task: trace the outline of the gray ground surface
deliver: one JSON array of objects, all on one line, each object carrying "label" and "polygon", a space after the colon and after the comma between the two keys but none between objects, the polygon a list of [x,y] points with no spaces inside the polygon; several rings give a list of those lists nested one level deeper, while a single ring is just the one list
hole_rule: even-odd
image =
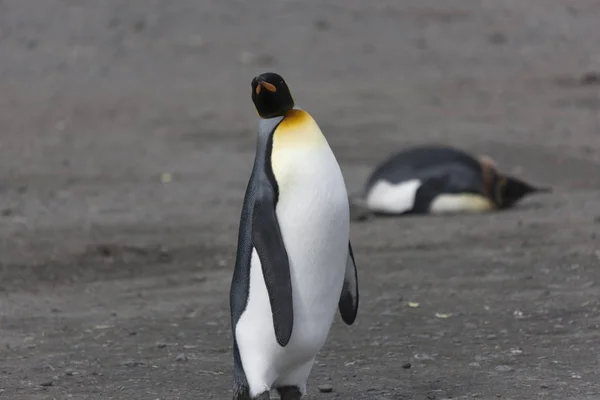
[{"label": "gray ground surface", "polygon": [[[600,69],[600,3],[596,0],[523,0],[318,1],[0,0],[0,398],[13,399],[229,399],[231,367],[228,297],[240,207],[253,156],[256,115],[250,100],[250,79],[259,72],[275,69],[287,78],[299,105],[314,114],[338,157],[351,192],[358,192],[372,165],[396,149],[424,142],[448,143],[496,158],[503,170],[556,189],[554,195],[531,198],[513,211],[489,215],[373,221],[351,226],[362,292],[358,322],[350,329],[337,320],[310,381],[310,399],[600,399],[600,200],[600,86],[591,76],[584,85],[579,80],[587,72]],[[334,393],[318,393],[318,384],[332,384]],[[172,173],[171,183],[160,182],[162,173]]]}]

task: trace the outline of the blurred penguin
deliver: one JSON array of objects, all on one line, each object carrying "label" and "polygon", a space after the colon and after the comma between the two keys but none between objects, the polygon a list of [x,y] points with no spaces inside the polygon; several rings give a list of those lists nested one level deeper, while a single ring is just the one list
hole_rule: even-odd
[{"label": "blurred penguin", "polygon": [[526,196],[535,193],[550,192],[552,188],[538,188],[520,180],[500,173],[494,160],[486,156],[476,158],[463,151],[451,147],[434,145],[416,147],[394,154],[377,166],[367,180],[362,197],[352,201],[351,213],[353,220],[362,220],[374,215],[387,216],[394,216],[416,214],[442,214],[487,212],[509,208]]}]

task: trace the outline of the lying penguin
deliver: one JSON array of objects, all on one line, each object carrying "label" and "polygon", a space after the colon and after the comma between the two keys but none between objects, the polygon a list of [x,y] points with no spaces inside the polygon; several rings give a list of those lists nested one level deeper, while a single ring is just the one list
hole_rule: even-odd
[{"label": "lying penguin", "polygon": [[412,214],[442,214],[476,212],[484,212],[509,208],[524,197],[532,193],[550,192],[552,188],[537,188],[518,179],[499,173],[496,164],[491,158],[484,156],[477,159],[463,151],[451,147],[431,145],[417,147],[394,154],[375,168],[366,183],[362,197],[352,201],[352,220],[362,220],[374,215],[390,216]]}]

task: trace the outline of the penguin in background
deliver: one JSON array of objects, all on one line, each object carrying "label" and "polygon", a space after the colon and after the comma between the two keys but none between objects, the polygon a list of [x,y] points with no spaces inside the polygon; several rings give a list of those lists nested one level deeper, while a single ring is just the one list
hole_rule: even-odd
[{"label": "penguin in background", "polygon": [[357,274],[350,238],[349,200],[342,172],[333,153],[319,127],[309,113],[296,107],[287,84],[282,77],[274,73],[263,73],[252,80],[252,100],[260,117],[255,161],[245,194],[240,221],[236,262],[231,284],[230,299],[234,361],[233,384],[233,400],[269,400],[271,390],[277,390],[282,400],[299,400],[306,392],[306,384],[316,356],[326,341],[337,309],[346,325],[353,325],[357,314],[359,298]]},{"label": "penguin in background", "polygon": [[487,156],[476,158],[463,151],[447,146],[428,145],[416,147],[394,154],[385,160],[375,168],[367,180],[362,197],[352,201],[352,220],[363,220],[373,216],[394,216],[414,214],[441,214],[486,212],[510,208],[524,197],[535,193],[550,192],[552,188],[538,188],[516,178],[500,173],[495,162]]}]

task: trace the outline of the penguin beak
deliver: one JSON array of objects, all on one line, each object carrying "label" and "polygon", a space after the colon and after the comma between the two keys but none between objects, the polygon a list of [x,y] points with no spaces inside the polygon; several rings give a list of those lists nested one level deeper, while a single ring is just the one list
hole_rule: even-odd
[{"label": "penguin beak", "polygon": [[260,81],[259,86],[261,86],[266,90],[272,93],[274,93],[278,90],[277,89],[273,84],[263,81]]},{"label": "penguin beak", "polygon": [[259,75],[254,78],[254,80],[257,84],[255,90],[256,95],[260,94],[261,90],[264,89],[274,94],[277,90],[276,86],[264,80],[264,78],[260,75]]},{"label": "penguin beak", "polygon": [[552,188],[548,187],[535,187],[518,179],[513,177],[507,176],[506,178],[506,182],[504,186],[503,194],[504,200],[503,198],[504,207],[512,206],[515,203],[524,197],[531,194],[538,193],[548,193],[552,192]]}]

